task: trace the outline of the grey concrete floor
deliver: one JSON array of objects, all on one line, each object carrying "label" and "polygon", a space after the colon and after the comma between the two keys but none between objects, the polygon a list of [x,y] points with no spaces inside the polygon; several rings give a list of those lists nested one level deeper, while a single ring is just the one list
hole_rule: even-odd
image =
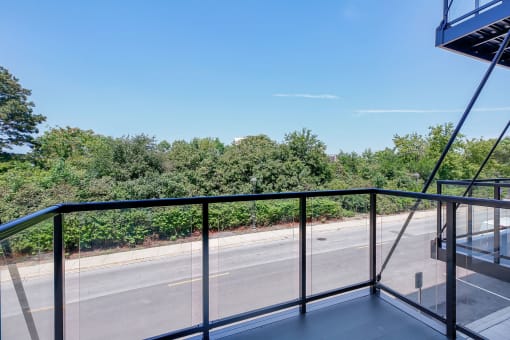
[{"label": "grey concrete floor", "polygon": [[297,316],[265,325],[223,338],[227,340],[288,339],[315,339],[409,339],[446,339],[446,336],[400,310],[391,304],[376,296],[366,296],[309,312],[303,316]]}]

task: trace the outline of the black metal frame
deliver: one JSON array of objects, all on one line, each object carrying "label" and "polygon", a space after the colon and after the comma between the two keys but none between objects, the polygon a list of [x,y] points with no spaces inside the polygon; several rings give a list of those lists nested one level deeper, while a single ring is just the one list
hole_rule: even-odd
[{"label": "black metal frame", "polygon": [[[376,294],[378,289],[384,290],[410,305],[446,324],[449,338],[455,337],[455,332],[464,329],[455,323],[455,270],[456,266],[455,237],[455,209],[458,204],[463,204],[510,209],[510,202],[496,200],[442,195],[369,188],[361,189],[282,193],[221,196],[127,201],[60,204],[25,217],[0,225],[0,241],[53,216],[54,228],[54,269],[55,339],[65,339],[65,290],[63,228],[63,215],[74,212],[187,205],[194,204],[202,205],[202,258],[203,320],[200,325],[157,336],[150,339],[173,339],[201,332],[204,339],[209,338],[209,330],[292,307],[299,307],[300,313],[306,313],[306,303],[363,288],[369,287],[371,294]],[[217,320],[211,321],[209,315],[209,205],[214,203],[282,199],[294,199],[299,199],[300,212],[299,231],[299,260],[300,264],[299,285],[299,297],[294,300]],[[377,199],[378,195],[385,195],[423,200],[429,200],[447,205],[447,268],[447,314],[445,318],[432,312],[378,282],[381,278],[376,275],[376,237]],[[346,195],[368,195],[370,202],[369,225],[369,280],[351,285],[309,296],[306,293],[306,208],[307,198]],[[474,185],[494,185],[510,187],[510,183],[492,183],[477,181]],[[467,334],[476,338],[482,338],[466,329]],[[459,181],[464,185],[468,181]]]},{"label": "black metal frame", "polygon": [[445,25],[452,26],[470,17],[478,15],[482,12],[504,1],[500,0],[494,0],[485,4],[480,6],[479,1],[480,0],[476,0],[474,8],[470,11],[460,16],[453,19],[448,18],[450,17],[449,13],[452,5],[455,0],[443,0],[443,24]]},{"label": "black metal frame", "polygon": [[[456,244],[456,247],[464,250],[456,253],[458,266],[504,281],[510,282],[510,268],[499,265],[502,258],[509,261],[510,257],[501,254],[500,244],[501,240],[501,232],[510,228],[500,226],[500,208],[494,206],[494,227],[492,231],[494,243],[492,251],[482,249],[472,246],[461,244]],[[466,191],[471,197],[473,188],[478,187],[492,188],[492,198],[495,200],[501,200],[501,188],[510,188],[510,179],[501,178],[501,179],[459,180],[441,180],[437,181],[438,192],[443,191],[443,186],[448,185],[467,187]],[[437,248],[434,244],[431,250],[436,251],[431,256],[446,262],[446,250],[442,247],[444,239],[442,237],[442,233],[446,226],[441,221],[441,202],[438,205],[438,229]],[[467,232],[462,234],[455,235],[457,240],[465,237],[469,244],[472,241],[474,236],[483,235],[487,235],[492,230],[488,230],[473,232],[473,205],[467,204]],[[476,254],[492,255],[493,259],[492,262],[478,258]]]}]

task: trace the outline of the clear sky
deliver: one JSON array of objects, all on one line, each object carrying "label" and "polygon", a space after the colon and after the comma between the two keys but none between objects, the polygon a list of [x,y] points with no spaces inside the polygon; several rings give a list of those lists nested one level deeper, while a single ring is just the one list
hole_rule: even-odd
[{"label": "clear sky", "polygon": [[[43,128],[63,126],[77,127],[116,137],[144,133],[162,140],[190,139],[194,137],[218,137],[227,145],[236,137],[264,133],[280,142],[286,133],[307,127],[328,145],[328,152],[378,150],[392,145],[392,135],[416,132],[426,134],[428,126],[450,121],[456,123],[486,69],[488,64],[433,47],[435,30],[441,19],[442,0],[385,1],[367,0],[298,1],[294,0],[240,0],[80,1],[3,1],[0,25],[0,63],[20,79],[23,86],[32,90],[38,113],[43,113],[48,119]],[[496,137],[510,116],[508,89],[510,70],[498,68],[462,132],[471,137]]]}]

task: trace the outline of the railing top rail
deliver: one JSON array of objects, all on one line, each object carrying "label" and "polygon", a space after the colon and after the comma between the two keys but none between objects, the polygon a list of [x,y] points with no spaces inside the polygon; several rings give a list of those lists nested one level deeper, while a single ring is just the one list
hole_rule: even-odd
[{"label": "railing top rail", "polygon": [[[451,20],[448,20],[447,25],[452,26],[474,15],[478,14],[486,9],[487,9],[499,3],[501,3],[505,0],[494,0],[480,6],[474,8],[473,10]],[[449,7],[444,10],[447,12],[447,16],[449,17]]]},{"label": "railing top rail", "polygon": [[491,199],[479,198],[456,196],[443,195],[435,194],[428,194],[413,192],[407,192],[394,190],[378,189],[373,189],[377,194],[381,194],[393,196],[412,198],[423,200],[431,200],[444,203],[453,203],[487,207],[496,208],[510,209],[510,201],[503,201]]},{"label": "railing top rail", "polygon": [[24,216],[20,218],[0,225],[0,241],[19,232],[27,228],[45,220],[54,216],[58,214],[62,206],[63,205],[55,205],[44,209],[40,210],[31,214]]},{"label": "railing top rail", "polygon": [[[510,181],[510,178],[504,177],[498,177],[496,178],[484,178],[476,179],[475,182],[486,182],[505,181]],[[463,179],[455,180],[445,179],[443,180],[437,180],[437,182],[442,182],[461,181],[466,181],[468,182],[472,180],[470,179]]]},{"label": "railing top rail", "polygon": [[63,204],[61,211],[63,213],[102,210],[157,207],[199,204],[204,204],[225,203],[247,201],[267,200],[280,199],[289,199],[305,197],[315,197],[338,196],[362,194],[369,194],[374,190],[370,188],[362,188],[360,189],[334,190],[317,191],[272,193],[254,194],[228,195],[222,196],[206,196],[179,198],[172,198],[124,201],[98,202],[74,203]]},{"label": "railing top rail", "polygon": [[160,207],[179,206],[183,205],[225,203],[236,202],[265,200],[340,196],[366,194],[371,194],[371,193],[425,200],[431,200],[444,203],[448,202],[498,208],[510,209],[510,202],[478,198],[430,194],[373,188],[362,188],[358,189],[336,190],[258,194],[233,195],[219,196],[209,196],[182,198],[150,199],[144,200],[119,201],[101,202],[66,203],[61,204],[50,207],[12,221],[0,225],[0,241],[40,222],[52,217],[60,213],[64,213],[109,210]]},{"label": "railing top rail", "polygon": [[[504,178],[498,179],[486,179],[474,181],[472,185],[474,186],[497,187],[510,187],[510,179]],[[445,185],[459,185],[466,186],[471,184],[471,180],[438,180],[437,183]],[[500,181],[502,182],[497,182]]]}]

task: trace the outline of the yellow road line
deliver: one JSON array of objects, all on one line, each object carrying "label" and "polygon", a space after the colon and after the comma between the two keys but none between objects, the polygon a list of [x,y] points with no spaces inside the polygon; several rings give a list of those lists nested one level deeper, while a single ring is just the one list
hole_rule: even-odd
[{"label": "yellow road line", "polygon": [[[168,287],[172,287],[181,285],[198,281],[201,281],[201,277],[197,278],[196,278],[177,282],[169,284],[168,283]],[[29,310],[31,313],[35,313],[54,309],[54,307],[52,306],[45,306],[47,307],[43,307]],[[228,275],[230,274],[229,272],[225,272],[225,273],[216,274],[214,275],[210,275],[210,278],[216,278]]]},{"label": "yellow road line", "polygon": [[[190,279],[168,284],[168,287],[173,287],[185,284],[192,283],[197,281],[201,281],[203,279],[200,277],[198,278]],[[229,275],[229,271],[225,273],[218,274],[214,275],[210,275],[210,278],[217,278],[223,276]]]},{"label": "yellow road line", "polygon": [[47,306],[45,307],[38,308],[34,309],[32,309],[29,311],[33,314],[34,313],[50,310],[54,309],[53,308],[53,306]]}]

